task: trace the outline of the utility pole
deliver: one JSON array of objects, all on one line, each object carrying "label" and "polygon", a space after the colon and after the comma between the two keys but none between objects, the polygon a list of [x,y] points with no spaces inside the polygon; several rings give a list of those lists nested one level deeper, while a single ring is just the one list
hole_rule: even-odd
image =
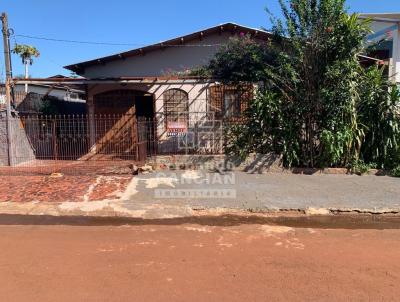
[{"label": "utility pole", "polygon": [[9,34],[8,26],[8,22],[6,13],[2,13],[1,17],[4,48],[4,52],[6,72],[5,90],[6,100],[6,123],[7,139],[8,161],[8,165],[11,166],[13,165],[13,159],[11,130],[11,88],[12,80],[11,67],[10,48],[8,36]]}]

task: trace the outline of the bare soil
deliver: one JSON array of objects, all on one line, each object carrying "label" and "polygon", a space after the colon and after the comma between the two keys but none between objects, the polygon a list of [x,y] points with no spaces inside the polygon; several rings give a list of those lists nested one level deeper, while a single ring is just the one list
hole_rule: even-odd
[{"label": "bare soil", "polygon": [[400,229],[328,229],[266,224],[230,222],[228,216],[224,224],[201,223],[102,225],[21,225],[9,222],[0,226],[0,301],[212,301],[396,301],[400,290]]}]

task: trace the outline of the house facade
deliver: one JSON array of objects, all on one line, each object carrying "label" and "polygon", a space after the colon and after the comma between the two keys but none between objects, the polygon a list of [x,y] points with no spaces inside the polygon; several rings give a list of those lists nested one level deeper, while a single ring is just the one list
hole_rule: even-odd
[{"label": "house facade", "polygon": [[[207,131],[213,135],[217,132],[215,128],[211,129],[210,123],[215,126],[215,121],[239,118],[246,108],[254,90],[254,85],[246,85],[240,89],[224,86],[212,79],[187,76],[187,71],[207,65],[221,46],[225,44],[234,36],[250,35],[254,38],[264,42],[270,39],[271,33],[260,30],[242,26],[232,23],[227,23],[187,35],[144,47],[113,55],[71,65],[64,67],[83,77],[86,89],[87,103],[87,112],[91,120],[89,130],[94,153],[103,143],[98,143],[111,132],[115,138],[122,124],[132,128],[141,120],[151,120],[156,122],[155,129],[150,130],[151,135],[155,135],[158,143],[157,152],[168,152],[177,147],[177,142],[170,144],[181,135],[188,134],[191,128],[206,125]],[[108,115],[116,115],[131,116],[131,122],[118,123],[118,129],[108,127],[100,131],[96,125],[95,119]]]},{"label": "house facade", "polygon": [[[24,123],[25,127],[31,124],[29,133],[34,133],[31,141],[40,143],[34,149],[37,158],[38,150],[46,149],[41,154],[41,158],[88,159],[143,159],[150,154],[203,153],[223,153],[223,124],[238,121],[254,96],[255,86],[250,84],[233,87],[223,85],[214,79],[189,76],[188,71],[207,65],[219,49],[233,37],[247,35],[261,42],[266,42],[272,39],[271,33],[231,23],[226,23],[214,27],[144,47],[116,54],[66,66],[64,67],[80,76],[76,78],[54,77],[46,79],[31,79],[19,81],[21,84],[54,92],[57,87],[75,87],[86,95],[86,110],[87,116],[70,119],[35,121]],[[361,61],[365,59],[367,66],[383,60],[387,66],[390,78],[399,83],[400,63],[398,15],[365,15],[360,18],[372,18],[373,33],[368,37],[368,43],[380,42],[376,51],[368,56],[360,56]]]},{"label": "house facade", "polygon": [[[239,87],[231,87],[223,85],[216,80],[205,77],[189,76],[188,71],[208,64],[218,50],[233,37],[248,35],[261,42],[267,42],[271,37],[271,33],[231,23],[227,23],[155,44],[113,55],[65,66],[69,70],[74,72],[79,76],[73,78],[61,76],[45,78],[14,79],[14,90],[23,90],[27,84],[31,94],[50,95],[60,92],[56,97],[67,103],[73,103],[71,93],[78,94],[74,102],[82,105],[80,96],[85,95],[85,115],[66,112],[41,116],[29,112],[25,115],[17,103],[16,109],[20,112],[11,119],[25,135],[25,139],[15,139],[15,135],[11,134],[11,142],[12,147],[4,149],[0,156],[4,165],[7,161],[11,165],[36,161],[59,160],[73,161],[78,160],[108,161],[123,160],[144,160],[150,156],[162,154],[219,154],[223,152],[223,129],[225,121],[237,122],[253,97],[255,89],[254,84],[244,84]],[[28,150],[29,156],[19,156],[21,147]],[[5,119],[0,117],[0,121],[5,127]]]},{"label": "house facade", "polygon": [[[148,102],[152,99],[153,104],[145,104],[144,113],[140,107],[137,115],[149,117],[157,114],[167,114],[171,111],[203,112],[212,111],[210,107],[210,98],[212,93],[209,89],[217,83],[208,79],[186,77],[185,73],[195,68],[207,65],[221,46],[227,43],[230,38],[236,35],[250,34],[257,39],[267,41],[271,35],[267,32],[231,23],[227,23],[215,27],[145,47],[105,57],[66,66],[64,67],[89,80],[103,80],[103,82],[87,83],[87,99],[88,113],[96,114],[107,113],[116,113],[121,114],[123,103],[130,103],[120,99],[119,106],[110,106],[118,99],[122,90],[131,91],[132,97],[136,97],[141,102]],[[174,107],[167,103],[172,98],[177,104],[179,99],[183,100],[188,99],[190,103]],[[236,110],[227,108],[213,108],[218,111],[226,109],[233,114]],[[112,98],[111,102],[104,101],[107,97]],[[116,95],[112,96],[114,90]],[[232,98],[230,94],[227,99]]]}]

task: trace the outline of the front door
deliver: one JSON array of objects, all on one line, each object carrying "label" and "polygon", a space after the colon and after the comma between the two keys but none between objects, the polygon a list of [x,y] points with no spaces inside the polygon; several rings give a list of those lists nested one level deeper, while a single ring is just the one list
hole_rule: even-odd
[{"label": "front door", "polygon": [[149,147],[149,142],[154,138],[154,129],[153,120],[154,116],[153,97],[142,92],[133,90],[115,90],[96,95],[94,99],[96,126],[96,149],[101,153],[113,157],[123,159],[135,159],[141,161],[147,157],[147,151]]}]

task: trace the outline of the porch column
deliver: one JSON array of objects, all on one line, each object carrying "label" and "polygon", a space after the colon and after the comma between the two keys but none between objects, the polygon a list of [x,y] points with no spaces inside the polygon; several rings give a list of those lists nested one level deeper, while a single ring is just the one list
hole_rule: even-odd
[{"label": "porch column", "polygon": [[397,24],[397,29],[393,31],[393,62],[392,69],[393,81],[399,83],[400,83],[400,22],[398,23]]},{"label": "porch column", "polygon": [[88,114],[89,138],[90,148],[90,152],[96,152],[96,145],[95,126],[95,120],[94,101],[93,96],[88,96],[87,105]]},{"label": "porch column", "polygon": [[154,94],[155,102],[155,120],[157,137],[156,138],[157,141],[162,140],[164,134],[165,135],[166,130],[165,125],[164,104],[163,98],[163,94],[164,90],[162,88],[160,92],[158,88],[157,90]]}]

